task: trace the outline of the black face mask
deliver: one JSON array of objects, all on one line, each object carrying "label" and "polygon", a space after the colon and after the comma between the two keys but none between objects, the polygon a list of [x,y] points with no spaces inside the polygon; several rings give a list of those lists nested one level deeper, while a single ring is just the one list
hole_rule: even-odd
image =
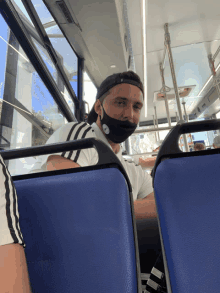
[{"label": "black face mask", "polygon": [[106,113],[103,107],[103,113],[104,111],[103,119],[100,117],[102,128],[107,138],[113,142],[114,143],[121,143],[125,141],[135,130],[137,126],[137,124],[129,122],[130,121],[122,121],[112,118],[106,114]]}]

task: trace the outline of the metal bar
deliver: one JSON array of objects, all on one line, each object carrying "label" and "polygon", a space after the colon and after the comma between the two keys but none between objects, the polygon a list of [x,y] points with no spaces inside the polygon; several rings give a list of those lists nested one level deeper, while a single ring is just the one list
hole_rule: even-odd
[{"label": "metal bar", "polygon": [[125,148],[129,156],[131,153],[131,148],[130,147],[129,138],[125,140]]},{"label": "metal bar", "polygon": [[[153,117],[154,129],[155,127],[156,129],[154,114]],[[157,143],[157,133],[155,131],[155,139]]]},{"label": "metal bar", "polygon": [[185,116],[186,122],[189,122],[187,113],[186,112],[186,107],[185,106],[186,102],[182,102],[183,107]]},{"label": "metal bar", "polygon": [[169,113],[169,108],[168,104],[167,97],[165,97],[165,106],[167,115],[168,125],[171,126],[171,121]]},{"label": "metal bar", "polygon": [[44,44],[47,51],[59,74],[60,74],[72,100],[74,102],[75,106],[79,103],[74,91],[73,90],[71,85],[61,64],[60,63],[56,53],[48,37],[44,27],[41,22],[39,17],[31,1],[23,0],[22,1],[22,2],[28,13],[31,19],[34,24],[37,31]]},{"label": "metal bar", "polygon": [[213,56],[213,57],[214,62],[216,58],[220,51],[220,46],[219,46],[216,52]]},{"label": "metal bar", "polygon": [[48,22],[44,24],[43,25],[45,29],[51,27],[56,26],[57,25],[55,21],[50,21],[52,22]]},{"label": "metal bar", "polygon": [[149,155],[154,155],[152,154],[158,155],[158,152],[146,152],[144,153],[140,153],[132,155],[128,155],[131,156],[136,156]]},{"label": "metal bar", "polygon": [[[83,101],[83,95],[84,91],[83,89],[84,85],[83,81],[84,63],[84,59],[80,58],[78,58],[78,71],[77,88],[77,94],[79,103],[79,107],[78,105],[76,111],[77,116],[79,121],[84,121],[85,115],[85,105]],[[77,112],[78,110],[79,112],[78,114]]]},{"label": "metal bar", "polygon": [[[185,106],[186,102],[182,102],[183,107],[184,109],[185,117],[187,124],[189,122],[189,118],[186,111],[186,107]],[[190,136],[191,144],[193,142],[191,134]]]},{"label": "metal bar", "polygon": [[47,34],[48,38],[65,38],[64,35],[60,34],[48,34],[48,36]]},{"label": "metal bar", "polygon": [[217,75],[216,77],[216,72],[214,62],[214,56],[213,58],[212,54],[209,54],[208,56],[209,64],[211,71],[211,72],[213,76],[214,85],[217,91],[219,99],[220,99],[220,90]]},{"label": "metal bar", "polygon": [[170,35],[168,29],[168,23],[166,23],[164,27],[165,31],[165,43],[167,47],[168,54],[170,66],[171,72],[174,88],[176,100],[178,112],[180,120],[183,120],[179,95],[176,78],[175,73],[173,60],[172,53],[170,45]]},{"label": "metal bar", "polygon": [[165,99],[165,104],[167,116],[167,118],[169,126],[171,126],[171,122],[169,110],[168,102],[166,94],[166,89],[164,77],[164,70],[162,66],[162,63],[160,63],[160,70],[162,82],[162,86],[163,92]]},{"label": "metal bar", "polygon": [[[42,135],[48,139],[54,131],[49,125],[47,126],[42,122],[36,118],[33,114],[28,111],[23,104],[22,104],[16,99],[15,98],[14,102],[16,105],[10,103],[4,100],[0,100],[7,103],[20,113],[21,115],[33,125],[40,131]],[[43,129],[48,128],[49,131],[50,129],[51,134],[49,134]]]},{"label": "metal bar", "polygon": [[[154,106],[155,115],[156,121],[156,125],[158,129],[158,122],[157,117],[156,106]],[[157,132],[158,138],[159,141],[160,139],[159,132]]]},{"label": "metal bar", "polygon": [[[176,78],[175,74],[174,65],[170,43],[170,35],[168,29],[168,24],[167,22],[164,26],[165,32],[165,43],[167,47],[168,54],[170,66],[173,83],[175,94],[177,106],[180,121],[183,121],[183,119],[181,107],[179,95]],[[183,136],[185,149],[188,153],[189,150],[186,135],[184,134]]]},{"label": "metal bar", "polygon": [[148,132],[158,132],[166,130],[169,130],[173,128],[172,126],[170,127],[163,127],[157,128],[145,129],[141,129],[135,130],[134,134]]},{"label": "metal bar", "polygon": [[175,112],[176,114],[176,120],[177,124],[179,119],[178,118],[177,112]]},{"label": "metal bar", "polygon": [[88,113],[90,113],[89,103],[85,101],[84,100],[85,105],[86,103],[88,107]]},{"label": "metal bar", "polygon": [[58,105],[63,114],[69,122],[76,121],[75,117],[71,111],[67,103],[60,92],[57,86],[48,69],[44,63],[39,53],[36,48],[35,48],[31,39],[24,27],[17,12],[12,5],[11,1],[6,0],[6,1],[1,2],[0,10],[2,15],[9,27],[13,32],[15,36],[18,40],[25,53],[29,59],[42,80],[52,96]]},{"label": "metal bar", "polygon": [[[143,121],[139,123],[140,127],[142,127],[153,126],[154,125],[153,120],[152,118],[151,120]],[[167,123],[167,118],[158,118],[158,123],[159,125],[165,123]],[[195,120],[195,118],[194,114],[190,114],[188,115],[189,117],[189,121],[194,120]],[[173,123],[178,122],[178,118],[176,121],[176,115],[175,117],[171,117],[171,123]]]},{"label": "metal bar", "polygon": [[162,67],[164,70],[165,66],[165,61],[167,52],[167,48],[165,44],[164,47],[164,52],[163,57],[163,61],[162,65],[163,63]]}]

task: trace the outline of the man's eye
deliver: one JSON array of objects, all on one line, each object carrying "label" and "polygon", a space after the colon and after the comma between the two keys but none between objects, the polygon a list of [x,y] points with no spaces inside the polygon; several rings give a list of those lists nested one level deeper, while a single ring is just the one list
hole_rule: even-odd
[{"label": "man's eye", "polygon": [[141,110],[140,106],[135,105],[134,108],[136,111],[140,111]]},{"label": "man's eye", "polygon": [[127,104],[123,101],[121,101],[119,102],[118,100],[117,104],[120,105],[125,105]]}]

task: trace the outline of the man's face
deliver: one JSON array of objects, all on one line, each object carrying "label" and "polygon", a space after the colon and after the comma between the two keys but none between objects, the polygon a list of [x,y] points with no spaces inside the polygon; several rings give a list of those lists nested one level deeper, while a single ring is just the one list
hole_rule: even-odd
[{"label": "man's face", "polygon": [[133,123],[138,124],[140,118],[141,110],[143,106],[143,95],[140,89],[137,87],[133,85],[127,84],[121,84],[112,88],[109,95],[104,99],[103,105],[104,109],[108,116],[115,119],[123,121],[129,121]]}]

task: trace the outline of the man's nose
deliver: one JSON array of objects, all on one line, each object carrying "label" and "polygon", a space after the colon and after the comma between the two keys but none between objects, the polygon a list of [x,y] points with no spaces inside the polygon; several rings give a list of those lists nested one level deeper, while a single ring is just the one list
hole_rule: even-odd
[{"label": "man's nose", "polygon": [[124,118],[126,118],[126,120],[130,120],[128,121],[133,122],[134,115],[133,104],[132,106],[131,104],[127,106],[124,111]]}]

